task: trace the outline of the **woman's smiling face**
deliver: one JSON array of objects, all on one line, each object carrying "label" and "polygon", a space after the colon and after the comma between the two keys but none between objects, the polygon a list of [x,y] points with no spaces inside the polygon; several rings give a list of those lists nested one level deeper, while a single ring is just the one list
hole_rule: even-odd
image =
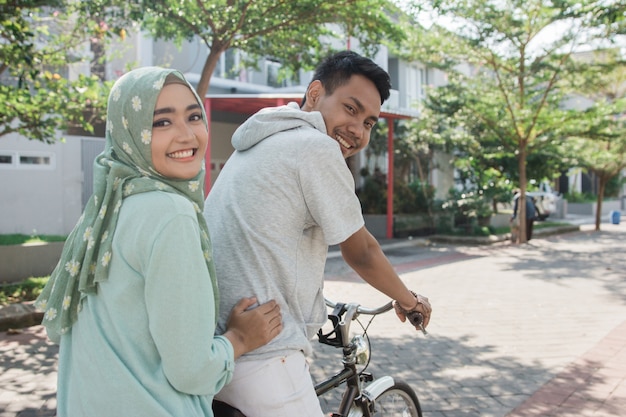
[{"label": "woman's smiling face", "polygon": [[154,168],[164,177],[187,180],[193,178],[200,172],[208,144],[208,132],[202,116],[202,109],[189,87],[183,84],[173,83],[164,85],[159,95],[155,107],[153,119],[151,149]]},{"label": "woman's smiling face", "polygon": [[319,80],[312,82],[307,92],[307,98],[304,109],[310,111],[318,111],[322,114],[328,134],[339,143],[344,158],[348,158],[367,146],[370,140],[371,130],[378,120],[381,108],[381,97],[374,83],[363,75],[353,75],[346,84],[338,86],[329,96]]}]

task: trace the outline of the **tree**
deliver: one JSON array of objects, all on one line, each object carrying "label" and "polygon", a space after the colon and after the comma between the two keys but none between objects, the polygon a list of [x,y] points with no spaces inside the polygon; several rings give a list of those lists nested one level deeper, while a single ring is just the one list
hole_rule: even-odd
[{"label": "tree", "polygon": [[72,55],[84,37],[76,36],[82,26],[72,25],[71,11],[62,0],[15,0],[0,5],[1,37],[0,50],[0,137],[14,132],[31,139],[51,143],[57,139],[57,131],[77,126],[89,132],[93,132],[93,126],[104,113],[108,89],[97,77],[81,76],[71,82],[65,74],[68,62],[75,62],[78,58]]},{"label": "tree", "polygon": [[[607,183],[613,178],[619,175],[626,165],[626,64],[618,49],[598,51],[586,59],[591,59],[592,71],[578,73],[576,86],[579,94],[589,99],[594,103],[580,113],[576,123],[572,128],[574,133],[568,142],[569,152],[576,157],[577,165],[595,174],[599,182],[595,223],[595,230],[600,230],[602,207],[603,200]],[[602,73],[603,77],[597,77],[598,73]]]},{"label": "tree", "polygon": [[[498,213],[497,204],[511,201],[514,185],[519,183],[515,147],[504,147],[499,136],[495,134],[481,118],[474,117],[475,112],[484,113],[497,109],[503,114],[503,108],[497,97],[483,94],[480,101],[474,96],[475,90],[466,88],[466,83],[452,74],[447,85],[434,89],[430,89],[425,100],[422,104],[421,117],[411,123],[410,133],[405,140],[421,142],[422,146],[441,150],[451,155],[451,162],[456,170],[458,184],[466,191],[476,193],[491,202],[492,211]],[[547,142],[528,156],[526,163],[527,169],[538,182],[544,178],[553,178],[571,166],[572,160],[564,157],[557,140]]]},{"label": "tree", "polygon": [[[350,0],[343,2],[330,2],[323,0],[307,0],[295,2],[288,0],[223,0],[201,1],[160,0],[156,1],[138,1],[128,6],[127,2],[111,1],[127,11],[126,16],[137,18],[134,10],[141,9],[141,25],[157,39],[173,40],[180,45],[184,40],[199,38],[209,49],[197,88],[199,96],[204,97],[207,93],[211,78],[220,57],[227,49],[234,48],[245,53],[246,64],[254,67],[260,57],[269,57],[282,63],[283,68],[293,71],[303,68],[308,69],[315,66],[319,58],[330,51],[337,39],[343,40],[346,48],[350,38],[356,39],[367,54],[373,54],[381,44],[388,42],[400,42],[404,33],[395,25],[390,16],[397,9],[387,0]],[[342,30],[334,32],[333,27]]]},{"label": "tree", "polygon": [[575,112],[564,110],[560,106],[568,89],[567,75],[572,68],[572,55],[580,45],[590,42],[600,35],[587,29],[587,25],[599,23],[588,16],[590,12],[573,14],[572,10],[584,9],[598,3],[594,1],[576,1],[577,7],[571,1],[515,0],[468,0],[459,2],[455,0],[436,0],[419,3],[429,5],[441,20],[449,22],[450,31],[436,24],[427,30],[417,30],[410,35],[409,54],[412,58],[446,70],[468,94],[462,111],[466,119],[479,121],[485,138],[491,141],[496,140],[502,151],[515,155],[521,192],[520,217],[521,243],[525,242],[525,204],[527,181],[527,162],[529,156],[562,140],[564,130],[575,117]]}]

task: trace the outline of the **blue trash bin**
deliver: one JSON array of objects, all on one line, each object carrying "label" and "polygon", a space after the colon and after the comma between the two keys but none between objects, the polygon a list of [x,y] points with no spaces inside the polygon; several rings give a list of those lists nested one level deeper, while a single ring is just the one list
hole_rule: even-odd
[{"label": "blue trash bin", "polygon": [[611,211],[610,213],[610,217],[612,224],[620,224],[620,219],[621,215],[620,211]]}]

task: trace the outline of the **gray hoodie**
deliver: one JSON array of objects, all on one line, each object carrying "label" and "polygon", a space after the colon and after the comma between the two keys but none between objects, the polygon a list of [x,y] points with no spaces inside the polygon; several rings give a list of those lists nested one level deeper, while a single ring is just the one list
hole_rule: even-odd
[{"label": "gray hoodie", "polygon": [[232,138],[232,145],[238,151],[243,151],[248,149],[264,139],[276,133],[291,130],[305,126],[309,126],[324,133],[326,132],[325,124],[321,113],[317,112],[307,112],[300,110],[296,102],[290,102],[285,106],[262,109],[238,128],[235,132]]},{"label": "gray hoodie", "polygon": [[310,353],[309,341],[327,319],[322,293],[324,269],[328,245],[341,243],[364,225],[360,204],[354,192],[354,181],[336,141],[327,135],[324,120],[319,112],[303,112],[294,102],[288,105],[260,111],[239,127],[233,136],[232,143],[236,150],[225,165],[207,198],[204,212],[213,243],[213,251],[220,291],[220,316],[217,329],[223,333],[228,315],[233,306],[241,297],[255,295],[261,303],[274,298],[281,306],[284,326],[282,333],[270,343],[243,357],[255,359],[284,355],[299,350]]}]

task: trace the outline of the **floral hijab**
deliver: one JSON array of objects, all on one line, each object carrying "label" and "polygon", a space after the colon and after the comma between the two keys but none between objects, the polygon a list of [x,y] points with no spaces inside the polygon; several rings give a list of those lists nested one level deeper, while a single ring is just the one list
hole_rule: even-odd
[{"label": "floral hijab", "polygon": [[[121,77],[112,88],[108,101],[105,150],[94,161],[94,192],[89,200],[83,213],[67,240],[58,263],[36,304],[44,313],[43,323],[51,340],[58,342],[61,335],[67,332],[77,319],[82,300],[87,294],[97,294],[97,283],[108,280],[108,267],[116,255],[111,249],[122,200],[130,195],[157,190],[179,194],[188,198],[195,208],[201,232],[202,248],[213,284],[216,299],[218,294],[210,240],[205,220],[202,214],[204,202],[204,167],[196,177],[189,180],[171,179],[160,175],[152,165],[151,140],[154,108],[159,94],[168,75],[178,77],[176,81],[189,85],[179,71],[155,67],[144,67],[132,71]],[[190,85],[189,87],[199,103],[203,104]],[[203,117],[206,124],[206,116],[203,111]]]}]

